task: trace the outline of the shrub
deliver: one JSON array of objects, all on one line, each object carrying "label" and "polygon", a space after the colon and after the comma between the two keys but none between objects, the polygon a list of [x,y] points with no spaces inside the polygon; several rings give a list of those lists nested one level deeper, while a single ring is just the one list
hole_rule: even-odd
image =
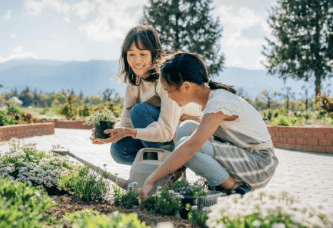
[{"label": "shrub", "polygon": [[178,181],[173,184],[170,188],[172,190],[186,197],[188,196],[198,198],[196,197],[208,195],[207,194],[207,191],[205,191],[205,184],[202,179],[199,179],[199,180],[195,182],[192,184],[189,183],[185,180]]},{"label": "shrub", "polygon": [[61,104],[60,110],[60,114],[64,115],[65,116],[67,120],[74,120],[76,119],[79,112],[79,110],[78,106],[73,104],[66,103],[62,105]]},{"label": "shrub", "polygon": [[275,126],[290,126],[290,124],[287,117],[283,116],[279,116],[278,118],[273,121],[272,125]]},{"label": "shrub", "polygon": [[90,172],[89,167],[83,166],[85,167],[77,167],[70,172],[64,172],[59,176],[58,181],[58,188],[61,190],[71,191],[72,192],[83,199],[84,201],[101,200],[103,199],[108,191],[108,183],[105,178],[107,177],[107,173],[105,173],[101,176],[94,172]]},{"label": "shrub", "polygon": [[84,210],[80,211],[70,214],[66,213],[66,218],[69,222],[72,227],[88,228],[92,227],[107,228],[116,228],[120,227],[133,228],[144,228],[149,227],[143,222],[139,221],[137,214],[133,213],[128,214],[120,213],[116,211],[108,215],[100,214],[99,212],[91,210]]},{"label": "shrub", "polygon": [[333,227],[333,216],[332,212],[328,212],[322,205],[313,205],[301,202],[298,198],[285,191],[276,191],[268,192],[264,190],[258,190],[246,194],[242,197],[239,195],[224,196],[219,198],[217,204],[212,206],[208,215],[209,218],[206,224],[210,227],[244,228],[263,227]]},{"label": "shrub", "polygon": [[192,207],[188,204],[186,209],[188,210],[188,218],[191,223],[200,227],[208,227],[206,226],[206,222],[208,219],[208,211],[198,211],[197,206],[192,206]]},{"label": "shrub", "polygon": [[0,178],[0,227],[45,227],[45,223],[51,221],[52,217],[46,214],[45,211],[55,205],[54,201],[49,197],[45,194],[43,190],[38,190],[33,187],[29,187],[26,183],[14,182],[6,179]]},{"label": "shrub", "polygon": [[21,141],[17,139],[13,139],[9,141],[9,147],[11,152],[1,157],[0,162],[0,176],[6,177],[18,181],[26,182],[30,185],[44,187],[48,193],[53,194],[58,193],[57,184],[57,178],[60,173],[66,170],[71,169],[73,165],[64,158],[59,155],[55,154],[50,154],[42,152],[36,150],[36,144],[32,143],[28,143],[21,146]]},{"label": "shrub", "polygon": [[138,200],[134,191],[125,191],[116,186],[113,187],[114,191],[114,195],[115,205],[120,206],[118,205],[123,206],[128,209],[132,208],[134,206],[139,205]]},{"label": "shrub", "polygon": [[148,198],[145,203],[144,208],[151,212],[156,213],[163,215],[174,215],[182,208],[180,198],[176,196],[176,198],[174,195],[172,190],[168,191],[169,190],[164,190],[160,191],[158,190],[156,194],[151,197],[148,197]]}]

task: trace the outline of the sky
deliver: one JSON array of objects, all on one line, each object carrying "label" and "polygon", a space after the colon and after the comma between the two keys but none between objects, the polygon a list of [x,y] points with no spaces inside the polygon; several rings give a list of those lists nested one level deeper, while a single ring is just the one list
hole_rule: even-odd
[{"label": "sky", "polygon": [[[0,0],[0,63],[15,59],[22,59],[29,58],[70,61],[109,60],[118,60],[122,42],[129,29],[139,24],[139,20],[143,17],[143,6],[148,4],[149,0]],[[212,4],[214,8],[213,15],[219,18],[223,28],[222,37],[219,41],[221,46],[221,51],[226,57],[226,68],[230,66],[251,69],[264,69],[262,62],[266,60],[261,53],[265,44],[265,37],[270,37],[271,32],[267,23],[268,11],[272,5],[276,3],[276,0],[214,0]]]}]

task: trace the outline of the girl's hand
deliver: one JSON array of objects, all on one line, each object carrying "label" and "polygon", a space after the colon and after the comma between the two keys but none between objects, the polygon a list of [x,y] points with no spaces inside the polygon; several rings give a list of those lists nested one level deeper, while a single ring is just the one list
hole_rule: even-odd
[{"label": "girl's hand", "polygon": [[147,200],[148,196],[149,197],[154,185],[154,183],[150,183],[146,181],[148,181],[148,178],[143,185],[141,189],[140,187],[138,190],[139,195],[142,197],[143,201]]},{"label": "girl's hand", "polygon": [[119,128],[115,129],[108,129],[103,132],[106,134],[110,134],[110,137],[105,139],[95,138],[91,138],[94,144],[98,144],[113,143],[117,142],[123,138],[128,137],[135,137],[136,135],[136,131],[135,129],[127,128]]},{"label": "girl's hand", "polygon": [[90,138],[93,144],[103,144],[103,143],[98,141],[98,137],[97,139],[96,136],[95,131],[96,133],[95,128],[92,129],[92,134]]}]

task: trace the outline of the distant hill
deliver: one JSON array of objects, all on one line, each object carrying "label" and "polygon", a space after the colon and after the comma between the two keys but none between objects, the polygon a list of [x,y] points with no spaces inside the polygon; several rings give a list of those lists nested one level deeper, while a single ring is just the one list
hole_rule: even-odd
[{"label": "distant hill", "polygon": [[[20,91],[28,85],[31,89],[35,88],[39,91],[51,92],[69,89],[73,89],[78,94],[82,91],[84,95],[88,95],[99,94],[107,88],[115,89],[116,92],[123,95],[125,91],[125,85],[116,80],[112,80],[116,74],[118,69],[118,62],[115,60],[93,60],[85,62],[75,61],[71,61],[67,62],[63,61],[39,60],[29,59],[31,60],[14,60],[3,63],[0,63],[0,83],[4,86],[0,91],[8,92],[15,87]],[[264,89],[274,92],[281,92],[282,87],[286,86],[291,86],[297,95],[302,92],[302,86],[305,84],[301,81],[287,80],[286,84],[276,76],[268,75],[265,70],[250,70],[242,68],[228,67],[218,76],[212,79],[218,81],[233,85],[237,88],[242,88],[249,97],[254,98]]]}]

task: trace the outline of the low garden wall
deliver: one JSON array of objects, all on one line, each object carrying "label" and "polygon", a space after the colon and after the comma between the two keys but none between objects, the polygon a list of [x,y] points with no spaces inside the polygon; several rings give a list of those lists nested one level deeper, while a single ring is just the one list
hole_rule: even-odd
[{"label": "low garden wall", "polygon": [[[323,127],[301,126],[294,127],[288,126],[289,127],[279,126],[267,126],[272,138],[273,143],[276,148],[288,149],[315,152],[322,152],[333,153],[333,127]],[[93,125],[86,125],[84,120],[77,120],[73,121],[67,120],[39,120],[40,123],[32,124],[12,125],[0,127],[0,142],[9,140],[12,138],[19,138],[30,137],[40,135],[54,134],[54,128],[88,129],[92,129]]]},{"label": "low garden wall", "polygon": [[0,142],[9,140],[12,138],[22,138],[36,136],[43,135],[54,134],[55,123],[36,123],[34,124],[19,124],[15,125],[1,126],[0,129]]},{"label": "low garden wall", "polygon": [[60,120],[56,119],[54,120],[38,120],[38,122],[53,122],[55,124],[55,128],[62,128],[79,129],[92,129],[93,127],[93,125],[87,125],[85,122],[85,120]]},{"label": "low garden wall", "polygon": [[319,127],[305,126],[293,127],[287,126],[289,127],[279,126],[268,126],[268,129],[272,137],[272,140],[275,147],[278,148],[297,150],[315,152],[324,152],[333,153],[333,127]]}]

